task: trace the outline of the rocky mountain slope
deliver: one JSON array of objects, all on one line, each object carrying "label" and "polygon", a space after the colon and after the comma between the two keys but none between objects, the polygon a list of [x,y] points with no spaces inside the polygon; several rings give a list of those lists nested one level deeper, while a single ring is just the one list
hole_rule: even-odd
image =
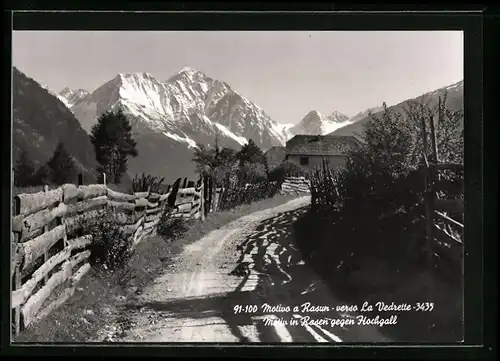
[{"label": "rocky mountain slope", "polygon": [[[439,97],[443,97],[447,93],[447,105],[450,109],[457,110],[463,110],[464,107],[463,102],[463,80],[454,84],[429,92],[417,97],[404,101],[393,106],[389,106],[388,108],[403,113],[409,102],[414,101],[420,102],[422,101],[432,107],[436,106],[439,100]],[[365,116],[358,120],[351,123],[332,132],[331,134],[338,135],[360,135],[363,133],[364,125],[372,119],[367,113]],[[384,108],[376,108],[371,111],[375,114],[380,113]]]},{"label": "rocky mountain slope", "polygon": [[68,151],[74,158],[79,168],[85,175],[85,181],[93,182],[92,170],[96,165],[94,150],[89,137],[71,111],[59,100],[55,94],[42,85],[30,78],[14,67],[13,72],[13,158],[15,162],[22,149],[26,149],[31,159],[39,166],[45,163],[52,155],[58,141],[63,141]]}]

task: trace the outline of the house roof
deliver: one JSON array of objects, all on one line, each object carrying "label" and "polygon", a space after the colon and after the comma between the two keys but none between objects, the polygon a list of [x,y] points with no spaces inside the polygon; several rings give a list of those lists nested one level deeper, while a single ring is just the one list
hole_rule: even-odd
[{"label": "house roof", "polygon": [[293,154],[320,155],[345,155],[350,150],[361,145],[361,142],[353,136],[329,135],[296,135],[286,143],[286,154],[293,155]]}]

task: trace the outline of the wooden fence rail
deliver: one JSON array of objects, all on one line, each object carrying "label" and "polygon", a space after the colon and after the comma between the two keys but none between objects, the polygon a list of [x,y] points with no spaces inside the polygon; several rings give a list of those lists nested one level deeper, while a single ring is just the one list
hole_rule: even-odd
[{"label": "wooden fence rail", "polygon": [[[147,192],[128,194],[113,191],[102,184],[84,185],[65,184],[58,188],[32,194],[19,194],[14,199],[12,226],[12,258],[11,273],[13,280],[12,300],[13,318],[13,333],[17,333],[36,319],[43,317],[73,294],[76,285],[90,269],[89,259],[91,255],[92,234],[84,234],[83,222],[99,221],[105,214],[111,214],[116,223],[132,241],[135,246],[148,235],[153,234],[173,190],[165,194],[158,194]],[[176,190],[172,213],[173,217],[194,218],[203,218],[203,184],[199,187],[193,187]]]}]

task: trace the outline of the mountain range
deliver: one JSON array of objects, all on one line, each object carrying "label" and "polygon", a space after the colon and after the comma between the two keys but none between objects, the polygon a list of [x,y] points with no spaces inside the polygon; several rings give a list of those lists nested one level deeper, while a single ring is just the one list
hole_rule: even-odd
[{"label": "mountain range", "polygon": [[208,136],[213,143],[216,132],[229,143],[233,145],[244,145],[250,137],[260,146],[267,147],[283,143],[283,136],[276,127],[276,123],[262,109],[231,89],[227,83],[210,78],[203,73],[190,68],[185,68],[165,81],[158,80],[148,73],[139,73],[119,74],[73,105],[72,110],[88,132],[98,116],[106,110],[121,106],[130,116],[138,132],[149,130],[192,147],[197,143],[205,143]]},{"label": "mountain range", "polygon": [[148,73],[121,73],[72,105],[71,110],[79,120],[85,130],[89,132],[96,120],[104,111],[121,107],[130,118],[138,145],[139,157],[129,160],[129,168],[132,173],[139,173],[143,172],[175,178],[179,173],[194,177],[193,149],[198,144],[214,144],[217,137],[220,145],[238,149],[250,139],[263,149],[282,144],[287,140],[284,130],[262,109],[235,91],[225,82],[214,79],[201,72],[186,66],[167,80],[159,80]]},{"label": "mountain range", "polygon": [[[73,139],[70,151],[83,169],[93,169],[95,162],[88,134],[99,116],[106,111],[121,107],[129,117],[133,127],[133,135],[137,142],[139,156],[129,160],[129,177],[143,172],[166,178],[167,183],[179,177],[195,178],[195,169],[192,161],[194,148],[199,144],[214,144],[216,137],[222,146],[238,149],[250,139],[265,151],[274,145],[284,145],[294,134],[352,134],[359,130],[367,120],[369,111],[378,112],[381,108],[368,109],[351,118],[336,111],[326,116],[313,109],[297,124],[282,124],[275,121],[261,108],[234,90],[224,81],[213,79],[200,71],[187,67],[165,80],[160,80],[147,73],[120,73],[91,92],[84,89],[73,90],[67,87],[57,93],[14,69],[14,135],[15,150],[25,146],[31,149],[30,154],[40,162],[49,157],[57,138]],[[63,122],[72,133],[79,135],[75,139],[67,138],[68,131],[59,127]],[[447,87],[463,94],[463,87]],[[441,89],[430,93],[431,97],[442,93]],[[461,104],[454,95],[451,100]],[[45,99],[42,105],[39,98]],[[43,115],[38,118],[35,113]],[[39,147],[42,151],[37,153]]]}]

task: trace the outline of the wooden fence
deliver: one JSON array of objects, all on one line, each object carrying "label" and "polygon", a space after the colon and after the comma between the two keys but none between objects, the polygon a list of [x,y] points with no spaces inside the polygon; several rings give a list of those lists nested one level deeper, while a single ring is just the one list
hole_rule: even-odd
[{"label": "wooden fence", "polygon": [[12,225],[12,264],[11,268],[12,284],[12,326],[15,334],[34,321],[45,316],[72,296],[77,284],[90,269],[92,237],[86,225],[98,224],[106,216],[123,231],[135,248],[146,236],[154,234],[160,218],[167,206],[172,218],[195,219],[204,219],[209,212],[229,209],[244,203],[248,203],[273,196],[279,191],[278,182],[266,182],[241,186],[224,187],[214,188],[209,179],[201,179],[197,182],[178,179],[173,186],[168,186],[163,194],[146,191],[129,194],[118,192],[108,188],[105,184],[82,185],[83,179],[79,176],[77,185],[65,184],[58,188],[30,194],[20,194],[14,197]]},{"label": "wooden fence", "polygon": [[[434,255],[438,257],[441,265],[447,265],[441,268],[442,271],[450,270],[452,274],[457,275],[456,269],[460,269],[463,274],[463,235],[464,227],[463,223],[464,199],[445,199],[440,196],[441,191],[445,191],[449,183],[441,178],[440,172],[448,170],[454,172],[463,172],[463,165],[454,163],[439,163],[439,157],[436,136],[436,132],[433,115],[429,118],[430,132],[427,132],[427,125],[424,117],[421,122],[423,142],[423,162],[422,169],[424,177],[424,197],[425,215],[421,216],[425,220],[426,226],[427,248],[428,260],[430,264],[435,264],[432,260]],[[428,159],[428,134],[430,134],[431,142],[431,160]],[[459,221],[455,218],[461,218]]]},{"label": "wooden fence", "polygon": [[279,192],[279,186],[278,182],[261,182],[259,183],[251,184],[228,186],[215,189],[214,197],[209,196],[207,199],[207,204],[206,213],[210,210],[214,210],[218,211],[227,210],[240,205],[249,203],[272,197]]},{"label": "wooden fence", "polygon": [[440,198],[436,191],[438,187],[432,187],[432,185],[440,185],[433,178],[439,178],[438,171],[447,169],[452,170],[462,167],[458,164],[435,164],[430,164],[426,173],[432,178],[427,182],[426,213],[425,217],[426,223],[426,231],[430,247],[429,251],[440,259],[440,264],[449,266],[450,270],[454,270],[461,269],[463,272],[463,244],[464,228],[463,221],[455,218],[463,218],[464,206],[464,199],[448,199]]},{"label": "wooden fence", "polygon": [[199,187],[192,187],[179,189],[174,204],[175,208],[172,214],[172,217],[192,219],[204,219],[205,213],[203,207],[204,203],[203,190],[204,188],[203,185]]},{"label": "wooden fence", "polygon": [[82,222],[97,221],[107,214],[111,214],[113,219],[132,240],[134,247],[148,235],[153,234],[166,204],[172,207],[172,217],[204,219],[204,207],[203,186],[180,189],[174,187],[169,193],[161,194],[146,192],[127,194],[114,191],[101,184],[83,185],[66,184],[58,188],[31,194],[20,194],[14,198],[12,225],[12,300],[13,318],[12,322],[15,334],[28,325],[35,319],[42,318],[67,299],[74,293],[75,286],[90,269],[89,258],[91,254],[92,235],[86,234]]}]

